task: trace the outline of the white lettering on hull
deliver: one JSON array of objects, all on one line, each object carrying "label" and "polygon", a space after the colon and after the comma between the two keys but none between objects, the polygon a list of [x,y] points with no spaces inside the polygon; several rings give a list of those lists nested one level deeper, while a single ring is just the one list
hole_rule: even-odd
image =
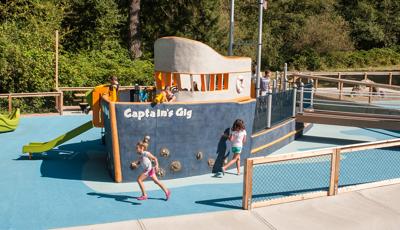
[{"label": "white lettering on hull", "polygon": [[170,118],[174,116],[179,117],[183,117],[187,119],[191,119],[192,115],[192,110],[187,109],[183,108],[179,108],[175,111],[171,109],[161,110],[162,109],[152,110],[148,109],[144,110],[133,110],[130,108],[124,110],[124,117],[127,118],[133,118],[138,120],[142,120],[144,118]]}]

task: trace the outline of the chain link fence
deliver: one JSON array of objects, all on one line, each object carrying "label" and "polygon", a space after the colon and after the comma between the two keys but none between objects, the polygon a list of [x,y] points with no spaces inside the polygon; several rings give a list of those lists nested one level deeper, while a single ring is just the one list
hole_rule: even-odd
[{"label": "chain link fence", "polygon": [[294,196],[310,192],[325,191],[327,192],[329,188],[330,174],[330,167],[331,163],[329,154],[324,156],[320,156],[274,163],[254,165],[253,174],[252,181],[253,179],[252,198],[253,202],[265,201],[290,196]]},{"label": "chain link fence", "polygon": [[372,142],[311,151],[254,158],[248,158],[245,163],[244,187],[243,202],[243,208],[247,209],[292,201],[337,194],[341,192],[353,191],[361,189],[397,183],[400,183],[400,139],[392,139],[392,140]]},{"label": "chain link fence", "polygon": [[400,147],[392,147],[390,148],[384,148],[364,150],[344,153],[341,154],[339,188],[342,188],[362,184],[375,182],[400,178]]}]

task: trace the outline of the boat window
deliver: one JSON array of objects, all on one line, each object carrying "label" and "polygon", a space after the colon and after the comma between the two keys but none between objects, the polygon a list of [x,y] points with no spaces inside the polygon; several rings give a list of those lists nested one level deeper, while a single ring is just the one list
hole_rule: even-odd
[{"label": "boat window", "polygon": [[[228,72],[223,74],[210,74],[202,75],[201,80],[202,86],[201,87],[202,91],[206,91],[204,90],[207,89],[207,91],[213,91],[228,90],[229,76]],[[204,87],[203,85],[204,83],[205,85]],[[205,78],[205,80],[202,79]]]}]

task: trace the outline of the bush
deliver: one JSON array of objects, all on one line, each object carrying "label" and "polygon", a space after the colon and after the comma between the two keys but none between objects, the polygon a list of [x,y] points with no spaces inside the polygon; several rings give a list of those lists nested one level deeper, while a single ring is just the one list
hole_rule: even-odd
[{"label": "bush", "polygon": [[144,85],[149,85],[153,84],[153,70],[154,66],[150,60],[130,60],[128,54],[127,50],[118,49],[114,50],[110,50],[100,51],[96,50],[75,54],[65,53],[60,59],[60,86],[94,86],[107,83],[110,76],[113,75],[117,76],[121,85],[131,85],[135,84]]},{"label": "bush", "polygon": [[291,64],[289,64],[295,68],[295,69],[300,70],[310,70],[312,71],[321,69],[321,61],[319,56],[314,50],[310,49],[309,49],[299,54],[294,56],[294,57]]},{"label": "bush", "polygon": [[290,63],[290,67],[299,70],[308,70],[312,71],[317,70],[340,69],[349,69],[347,68],[357,69],[369,67],[377,67],[397,65],[400,64],[400,52],[396,51],[396,49],[384,48],[376,48],[366,51],[363,50],[357,51],[331,52],[320,56],[316,52],[312,50],[308,50],[294,56]]},{"label": "bush", "polygon": [[341,52],[336,52],[330,53],[322,57],[324,64],[329,68],[358,68],[373,67],[388,66],[400,64],[400,53],[392,49],[388,48],[376,48],[368,51],[363,51]]}]

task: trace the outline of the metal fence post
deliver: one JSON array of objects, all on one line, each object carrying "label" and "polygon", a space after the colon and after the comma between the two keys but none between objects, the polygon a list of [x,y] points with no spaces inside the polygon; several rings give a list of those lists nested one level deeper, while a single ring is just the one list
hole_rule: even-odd
[{"label": "metal fence post", "polygon": [[296,102],[297,92],[297,86],[295,83],[293,86],[293,104],[292,117],[295,117],[296,115],[296,106],[297,100]]},{"label": "metal fence post", "polygon": [[272,92],[270,91],[268,92],[267,107],[268,105],[267,112],[267,128],[270,128],[271,127],[271,123],[272,107]]},{"label": "metal fence post", "polygon": [[273,91],[271,92],[275,93],[276,91],[277,85],[277,81],[275,78],[272,82],[273,84],[272,85],[272,89]]},{"label": "metal fence post", "polygon": [[287,84],[288,80],[287,75],[287,63],[285,63],[284,66],[284,71],[283,86],[283,91],[286,91],[287,89]]},{"label": "metal fence post", "polygon": [[303,109],[304,98],[304,84],[302,81],[300,84],[300,100],[299,109],[299,113],[301,113],[302,115],[304,108]]},{"label": "metal fence post", "polygon": [[311,87],[310,102],[310,108],[313,109],[314,92],[314,80],[311,79],[310,84],[311,82]]}]

